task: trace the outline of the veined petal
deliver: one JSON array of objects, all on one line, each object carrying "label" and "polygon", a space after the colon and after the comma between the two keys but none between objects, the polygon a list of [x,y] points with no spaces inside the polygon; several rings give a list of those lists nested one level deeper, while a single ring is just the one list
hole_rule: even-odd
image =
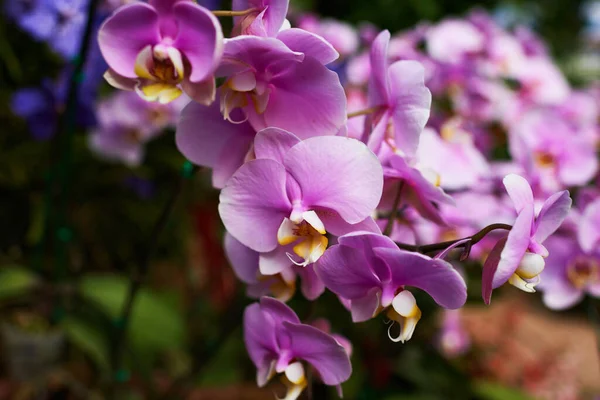
[{"label": "veined petal", "polygon": [[515,272],[519,266],[530,242],[531,229],[533,224],[534,216],[534,212],[533,207],[524,207],[517,217],[513,226],[509,233],[496,270],[494,274],[492,285],[494,289],[505,283]]},{"label": "veined petal", "polygon": [[178,28],[178,34],[172,46],[176,48],[184,54],[191,67],[191,72],[188,78],[192,82],[199,82],[208,79],[215,72],[224,50],[222,30],[217,18],[208,10],[190,1],[182,1],[175,4],[172,9],[174,18],[176,19]]},{"label": "veined petal", "polygon": [[262,115],[261,123],[265,126],[255,126],[256,130],[271,126],[287,130],[304,139],[315,136],[330,135],[335,135],[346,122],[346,98],[343,88],[340,83],[338,75],[313,58],[308,57],[302,62],[282,62],[274,63],[270,69],[274,75],[270,82],[272,89],[269,99],[269,103]]},{"label": "veined petal", "polygon": [[388,70],[390,91],[390,100],[393,104],[392,115],[395,145],[405,154],[409,156],[414,156],[417,150],[420,136],[429,118],[432,98],[429,89],[424,85],[425,73],[424,67],[418,61],[398,61],[391,65]]},{"label": "veined petal", "polygon": [[455,309],[463,306],[467,299],[466,285],[459,273],[446,261],[439,259],[433,259],[418,253],[408,252],[400,249],[382,248],[374,248],[374,253],[388,264],[390,268],[394,285],[399,286],[408,285],[424,290],[440,305],[445,308]]},{"label": "veined petal", "polygon": [[572,200],[569,195],[569,191],[562,191],[553,195],[545,201],[535,222],[534,228],[535,232],[533,237],[538,243],[542,243],[552,234],[558,229],[566,217],[572,205]]},{"label": "veined petal", "polygon": [[296,358],[307,361],[317,370],[323,382],[328,385],[336,385],[347,380],[353,371],[347,354],[343,347],[331,336],[312,326],[308,325],[285,322],[282,324],[290,334],[291,340],[291,350]]},{"label": "veined petal", "polygon": [[244,282],[250,284],[257,283],[259,260],[259,253],[252,250],[242,244],[234,238],[228,233],[226,233],[224,239],[224,248],[226,256],[237,277]]},{"label": "veined petal", "polygon": [[508,174],[503,180],[504,185],[514,205],[517,212],[520,213],[525,208],[533,208],[533,194],[529,183],[521,176],[514,174]]},{"label": "veined petal", "polygon": [[491,301],[491,297],[493,289],[493,281],[496,270],[500,261],[501,254],[506,244],[507,236],[504,236],[499,240],[492,249],[485,262],[483,267],[482,280],[482,296],[485,304],[489,305]]},{"label": "veined petal", "polygon": [[289,47],[293,51],[304,53],[304,54],[314,58],[324,65],[331,63],[339,58],[339,54],[330,43],[320,36],[302,29],[295,28],[291,28],[282,31],[277,34],[277,38]]},{"label": "veined petal", "polygon": [[356,223],[360,222],[370,215],[377,205],[380,199],[383,185],[383,172],[379,160],[363,143],[353,139],[341,137],[318,137],[305,140],[295,146],[285,155],[285,167],[298,183],[302,192],[303,203],[308,207],[321,207],[335,211],[349,223]]},{"label": "veined petal", "polygon": [[228,231],[238,240],[255,251],[266,252],[272,251],[278,246],[277,233],[282,221],[288,216],[292,208],[286,193],[286,171],[282,165],[272,160],[262,159],[249,161],[237,170],[222,191],[220,197],[219,211],[224,224]]},{"label": "veined petal", "polygon": [[292,133],[286,131],[282,129],[272,127],[270,128],[266,128],[258,132],[254,141],[254,151],[257,159],[266,158],[277,161],[283,164],[285,155],[292,147],[300,142],[300,139]]},{"label": "veined petal", "polygon": [[367,295],[372,288],[381,288],[382,284],[370,269],[370,264],[362,251],[351,247],[339,245],[334,245],[327,250],[319,260],[315,267],[315,271],[319,277],[330,290],[340,296],[350,300],[359,299]]},{"label": "veined petal", "polygon": [[145,3],[137,2],[120,8],[101,25],[98,34],[98,40],[101,52],[111,69],[121,76],[128,78],[136,78],[134,68],[136,59],[141,50],[148,45],[154,45],[160,41],[159,26],[159,16],[153,7]]},{"label": "veined petal", "polygon": [[371,71],[369,83],[369,105],[373,106],[382,105],[388,105],[388,100],[389,87],[388,80],[388,68],[389,64],[388,59],[388,47],[390,39],[390,33],[388,30],[384,30],[376,37],[371,46],[370,55],[370,59]]}]

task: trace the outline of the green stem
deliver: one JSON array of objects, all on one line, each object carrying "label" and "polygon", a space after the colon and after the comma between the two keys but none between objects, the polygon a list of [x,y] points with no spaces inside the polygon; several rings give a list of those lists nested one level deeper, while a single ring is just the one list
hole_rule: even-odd
[{"label": "green stem", "polygon": [[185,180],[189,178],[193,172],[194,168],[188,168],[188,162],[184,166],[181,176],[176,181],[176,185],[161,212],[151,232],[144,252],[141,256],[136,270],[131,274],[129,287],[121,311],[120,316],[116,321],[114,334],[112,344],[112,378],[110,390],[111,395],[110,398],[114,398],[117,382],[123,380],[121,371],[126,341],[126,335],[136,297],[140,290],[149,272],[150,261],[158,243],[159,236],[164,229],[182,191]]},{"label": "green stem", "polygon": [[389,216],[384,230],[383,235],[388,236],[392,233],[394,224],[398,211],[402,191],[404,184],[403,180],[399,185],[396,194],[392,208],[392,210]]}]

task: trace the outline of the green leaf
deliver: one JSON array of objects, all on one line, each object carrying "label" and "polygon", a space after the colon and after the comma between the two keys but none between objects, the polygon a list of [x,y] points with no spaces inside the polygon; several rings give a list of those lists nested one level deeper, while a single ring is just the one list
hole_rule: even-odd
[{"label": "green leaf", "polygon": [[497,383],[481,381],[481,382],[474,382],[474,390],[483,400],[533,400],[533,398],[519,390],[514,388],[510,388]]},{"label": "green leaf", "polygon": [[[128,325],[128,336],[130,345],[139,351],[159,351],[180,348],[185,344],[185,324],[183,315],[179,310],[156,293],[148,289],[142,288],[137,293]],[[80,281],[80,290],[82,295],[101,309],[117,323],[124,323],[116,319],[120,317],[126,295],[129,289],[129,281],[120,276],[95,274],[97,275],[89,275]]]},{"label": "green leaf", "polygon": [[5,266],[0,269],[0,300],[25,294],[35,286],[39,281],[38,277],[34,273],[23,267],[17,266]]},{"label": "green leaf", "polygon": [[72,317],[67,317],[62,320],[60,324],[68,338],[73,344],[89,356],[103,373],[108,373],[110,368],[109,359],[109,349],[107,339],[93,326],[83,320]]}]

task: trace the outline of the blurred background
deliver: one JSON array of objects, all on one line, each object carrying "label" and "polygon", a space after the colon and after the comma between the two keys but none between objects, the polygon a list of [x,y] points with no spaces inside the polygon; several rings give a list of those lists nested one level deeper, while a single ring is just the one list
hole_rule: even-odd
[{"label": "blurred background", "polygon": [[[0,283],[0,399],[168,399],[270,399],[279,388],[255,389],[255,370],[244,349],[241,326],[242,309],[251,302],[229,266],[222,248],[223,229],[217,212],[218,192],[210,186],[210,173],[190,166],[174,145],[174,119],[185,103],[154,107],[129,96],[113,100],[114,92],[101,78],[106,68],[95,44],[94,29],[120,2],[116,0],[98,2],[89,32],[85,29],[90,2],[83,0],[44,0],[56,6],[55,16],[32,12],[39,0],[3,0],[0,22]],[[344,386],[345,398],[396,400],[473,399],[491,400],[562,399],[591,399],[600,394],[600,369],[598,361],[598,306],[590,298],[564,312],[547,311],[538,295],[525,295],[510,287],[499,291],[489,309],[481,304],[477,274],[472,274],[468,306],[459,313],[442,313],[428,297],[419,298],[424,317],[411,341],[403,345],[387,341],[387,326],[379,319],[353,325],[342,305],[328,292],[312,303],[297,295],[290,303],[301,318],[326,318],[353,343],[353,376]],[[600,2],[579,0],[510,1],[422,0],[292,0],[292,19],[308,12],[362,26],[366,23],[395,33],[452,16],[463,16],[475,8],[486,10],[501,27],[528,26],[545,40],[550,53],[573,87],[585,86],[600,78]],[[130,318],[121,318],[131,282],[141,285]],[[336,398],[329,389],[316,385],[311,396],[316,399]],[[212,9],[229,9],[229,4],[217,0],[203,3]]]}]

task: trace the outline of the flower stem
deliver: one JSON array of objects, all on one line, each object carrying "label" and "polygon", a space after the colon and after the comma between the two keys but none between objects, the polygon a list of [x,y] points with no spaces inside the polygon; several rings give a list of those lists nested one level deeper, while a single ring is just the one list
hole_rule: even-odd
[{"label": "flower stem", "polygon": [[404,184],[404,180],[399,184],[392,208],[392,210],[389,216],[384,230],[382,235],[388,236],[392,233],[394,224],[398,211],[402,191]]},{"label": "flower stem", "polygon": [[435,251],[443,250],[456,243],[462,241],[466,241],[456,246],[458,248],[471,246],[476,244],[483,239],[486,235],[495,230],[511,230],[512,226],[507,224],[497,223],[485,227],[475,234],[471,236],[459,239],[426,245],[411,245],[397,242],[398,247],[405,250],[423,253],[429,253]]},{"label": "flower stem", "polygon": [[378,106],[374,106],[369,108],[353,112],[347,114],[347,118],[349,119],[358,116],[371,114],[378,111],[382,107]]},{"label": "flower stem", "polygon": [[220,10],[216,10],[212,11],[213,15],[217,16],[218,17],[229,17],[244,16],[250,14],[256,10],[255,8],[251,8],[249,9],[240,11]]},{"label": "flower stem", "polygon": [[176,181],[175,185],[152,230],[144,251],[139,260],[138,267],[131,275],[128,289],[119,318],[116,321],[114,334],[112,342],[112,377],[110,391],[112,396],[109,398],[114,398],[116,386],[122,375],[121,367],[123,360],[123,356],[126,346],[126,335],[136,297],[144,282],[148,274],[151,257],[158,244],[158,239],[161,233],[164,229],[182,191],[185,180],[191,176],[190,171],[186,163],[180,177]]}]

